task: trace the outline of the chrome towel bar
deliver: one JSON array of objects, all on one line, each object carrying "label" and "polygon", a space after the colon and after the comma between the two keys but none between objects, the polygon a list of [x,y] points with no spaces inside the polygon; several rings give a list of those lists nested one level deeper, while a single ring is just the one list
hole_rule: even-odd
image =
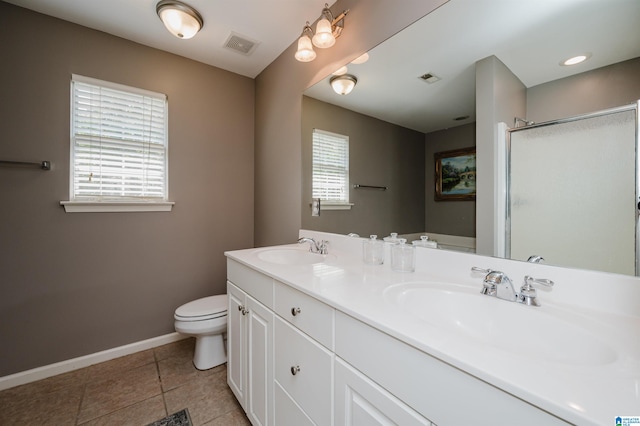
[{"label": "chrome towel bar", "polygon": [[357,188],[370,189],[375,189],[384,191],[388,189],[388,187],[386,186],[377,186],[365,185],[355,184],[354,183],[353,188],[359,189]]},{"label": "chrome towel bar", "polygon": [[33,162],[11,161],[4,160],[0,160],[0,166],[6,166],[29,167],[35,167],[39,168],[43,170],[51,170],[51,164],[49,161]]}]

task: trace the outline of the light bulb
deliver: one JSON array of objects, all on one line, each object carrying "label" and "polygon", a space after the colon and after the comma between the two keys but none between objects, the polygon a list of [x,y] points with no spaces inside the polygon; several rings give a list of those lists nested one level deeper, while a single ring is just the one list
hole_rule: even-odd
[{"label": "light bulb", "polygon": [[317,24],[316,28],[316,32],[313,38],[313,44],[319,48],[329,48],[335,44],[335,38],[332,33],[331,24],[327,18],[323,17]]}]

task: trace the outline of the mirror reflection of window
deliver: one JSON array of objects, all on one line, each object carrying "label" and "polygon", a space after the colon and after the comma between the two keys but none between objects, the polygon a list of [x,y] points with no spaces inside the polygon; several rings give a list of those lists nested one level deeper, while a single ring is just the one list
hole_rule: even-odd
[{"label": "mirror reflection of window", "polygon": [[312,178],[312,198],[321,200],[323,207],[332,205],[349,204],[349,137],[347,136],[317,129],[314,128],[312,142],[313,146],[312,161],[313,165]]}]

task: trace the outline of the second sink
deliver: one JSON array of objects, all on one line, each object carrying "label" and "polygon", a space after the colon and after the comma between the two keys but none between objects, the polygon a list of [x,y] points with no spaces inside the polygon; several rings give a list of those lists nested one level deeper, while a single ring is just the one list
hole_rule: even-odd
[{"label": "second sink", "polygon": [[431,325],[456,334],[471,341],[528,357],[553,362],[588,365],[608,364],[616,360],[617,356],[615,351],[587,329],[581,326],[579,321],[566,321],[566,315],[553,315],[554,308],[548,306],[544,309],[534,308],[481,295],[478,289],[450,284],[421,282],[412,282],[393,285],[385,291],[385,297],[404,311]]}]

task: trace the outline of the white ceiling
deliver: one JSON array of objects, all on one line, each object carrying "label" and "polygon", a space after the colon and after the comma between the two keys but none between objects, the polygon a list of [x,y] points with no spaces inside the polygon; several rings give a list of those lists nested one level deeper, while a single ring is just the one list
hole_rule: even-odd
[{"label": "white ceiling", "polygon": [[[338,96],[329,89],[327,78],[305,92],[310,96],[425,133],[475,121],[475,62],[494,54],[528,87],[592,69],[640,56],[640,0],[451,0],[440,8],[372,50],[369,63],[349,66],[349,71],[358,77],[357,87],[349,96]],[[205,26],[193,39],[183,40],[174,37],[164,28],[155,11],[157,0],[4,0],[10,3],[189,58],[249,77],[254,78],[298,38],[306,21],[313,22],[318,18],[326,0],[184,0],[202,15]],[[246,56],[223,47],[232,32],[260,43],[254,53]],[[592,52],[591,60],[575,67],[560,67],[559,60],[581,52]],[[428,71],[442,79],[431,86],[417,78]],[[466,121],[453,122],[453,117],[470,115]]]},{"label": "white ceiling", "polygon": [[[350,95],[340,96],[331,91],[327,78],[304,92],[309,96],[397,124],[426,133],[475,121],[475,62],[492,55],[501,60],[528,88],[550,81],[640,56],[640,0],[451,0],[438,9],[372,50],[368,62],[361,65],[348,65],[349,72],[358,78],[358,84]],[[574,67],[560,66],[560,60],[588,51],[593,56],[587,61]],[[430,72],[442,79],[429,85],[417,77]],[[453,118],[468,115],[468,120],[454,122]]]},{"label": "white ceiling", "polygon": [[[159,0],[4,0],[10,3],[65,20],[189,58],[252,78],[256,76],[299,37],[306,21],[314,22],[319,16],[327,0],[184,0],[200,13],[204,21],[203,29],[192,39],[182,40],[175,37],[166,30],[156,14],[155,7]],[[246,56],[223,47],[232,32],[250,40],[260,43],[253,54]],[[329,1],[330,6],[335,2]]]}]

